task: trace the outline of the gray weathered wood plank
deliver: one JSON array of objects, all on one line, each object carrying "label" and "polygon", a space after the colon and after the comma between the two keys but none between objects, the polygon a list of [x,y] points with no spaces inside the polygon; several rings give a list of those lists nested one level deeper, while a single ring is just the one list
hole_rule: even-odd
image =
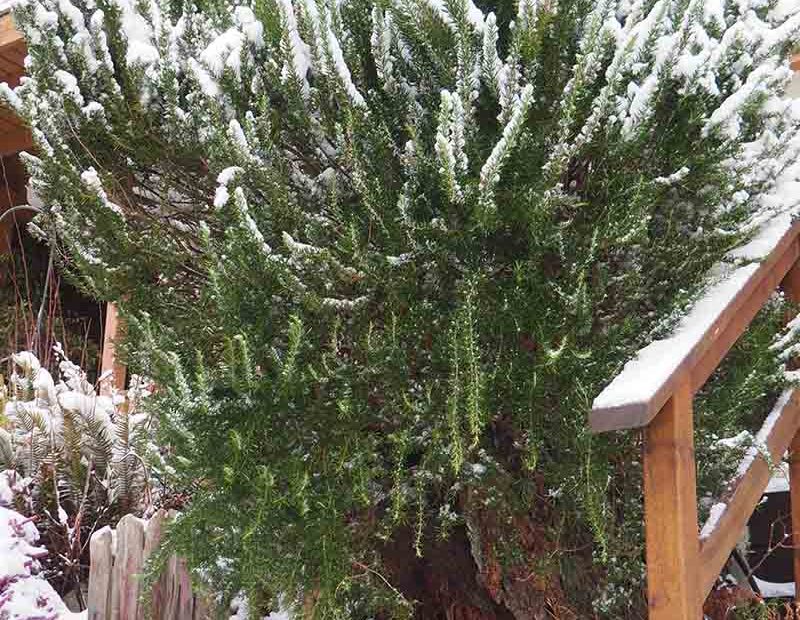
[{"label": "gray weathered wood plank", "polygon": [[87,600],[89,620],[110,620],[111,590],[111,578],[113,567],[113,535],[110,527],[104,527],[93,534],[90,540],[90,561],[89,584]]},{"label": "gray weathered wood plank", "polygon": [[[165,510],[159,510],[149,519],[146,525],[145,530],[143,557],[143,566],[145,566],[149,558],[157,549],[162,537],[166,516]],[[163,579],[159,578],[153,585],[151,590],[149,603],[153,618],[160,619],[163,605],[163,592],[164,588]],[[137,612],[137,620],[147,620],[148,614],[147,606],[140,603]]]},{"label": "gray weathered wood plank", "polygon": [[118,524],[116,534],[117,549],[112,577],[116,587],[113,591],[117,594],[112,600],[112,620],[136,620],[137,616],[139,593],[139,582],[143,566],[144,540],[145,522],[132,515],[125,515]]}]

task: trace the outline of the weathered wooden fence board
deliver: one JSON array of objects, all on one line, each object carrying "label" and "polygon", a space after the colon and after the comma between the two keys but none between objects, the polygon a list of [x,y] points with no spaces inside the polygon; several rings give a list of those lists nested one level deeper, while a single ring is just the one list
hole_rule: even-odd
[{"label": "weathered wooden fence board", "polygon": [[88,603],[88,620],[144,620],[149,617],[155,620],[203,620],[213,617],[210,601],[207,596],[193,593],[190,575],[185,561],[174,556],[170,558],[162,575],[153,585],[149,597],[149,606],[145,604],[142,589],[142,574],[147,560],[157,549],[163,534],[165,523],[175,515],[159,511],[148,522],[128,514],[121,519],[114,533],[110,528],[102,528],[92,536],[90,543],[91,565],[90,569]]},{"label": "weathered wooden fence board", "polygon": [[90,541],[90,555],[91,559],[88,594],[89,608],[88,616],[89,620],[104,620],[110,617],[110,607],[111,577],[113,565],[112,532],[110,528],[106,527],[94,533]]},{"label": "weathered wooden fence board", "polygon": [[136,620],[139,594],[139,583],[143,569],[144,535],[144,522],[133,515],[126,515],[119,521],[116,532],[116,552],[114,558],[114,567],[112,575],[112,599],[111,620]]},{"label": "weathered wooden fence board", "polygon": [[[160,510],[149,520],[145,533],[144,554],[144,562],[156,551],[162,536],[165,520],[168,518],[164,511]],[[151,593],[151,597],[150,604],[154,610],[163,609],[164,599],[163,594],[165,586],[165,582],[168,578],[168,574],[166,571],[153,586]],[[137,620],[146,620],[146,611],[145,606],[140,606],[137,616]]]}]

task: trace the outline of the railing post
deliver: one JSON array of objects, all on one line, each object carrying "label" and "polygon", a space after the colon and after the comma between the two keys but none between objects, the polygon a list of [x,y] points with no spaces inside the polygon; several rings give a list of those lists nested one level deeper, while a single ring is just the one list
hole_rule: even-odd
[{"label": "railing post", "polygon": [[110,394],[113,387],[120,391],[124,390],[126,378],[126,367],[120,363],[117,357],[115,347],[115,340],[119,337],[120,325],[117,309],[115,304],[110,302],[106,304],[106,313],[103,337],[103,346],[101,354],[101,375],[109,372],[113,372],[113,380],[110,379],[103,382],[100,387],[101,394]]},{"label": "railing post", "polygon": [[794,577],[795,587],[795,602],[800,595],[800,433],[796,433],[789,448],[790,466],[789,478],[790,492],[790,501],[792,536]]},{"label": "railing post", "polygon": [[692,392],[688,378],[679,387],[645,431],[644,464],[645,522],[649,620],[700,620],[702,616],[702,601],[698,586],[699,568],[699,545],[693,427]]},{"label": "railing post", "polygon": [[[789,447],[790,466],[789,477],[793,556],[795,591],[795,602],[800,596],[800,431],[794,437]],[[782,289],[789,300],[796,304],[800,303],[800,266],[796,262],[786,275],[781,285]]]}]

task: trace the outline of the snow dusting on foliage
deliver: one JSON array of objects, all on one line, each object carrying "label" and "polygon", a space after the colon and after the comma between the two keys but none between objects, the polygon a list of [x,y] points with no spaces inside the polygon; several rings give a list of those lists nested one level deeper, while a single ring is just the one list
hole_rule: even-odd
[{"label": "snow dusting on foliage", "polygon": [[[11,456],[11,462],[22,473],[31,478],[39,476],[39,465],[47,459],[79,459],[83,466],[93,465],[94,475],[108,495],[109,507],[122,496],[133,493],[133,487],[141,483],[143,473],[139,468],[143,456],[135,453],[136,446],[148,441],[146,428],[149,418],[137,408],[149,393],[146,382],[135,376],[126,394],[104,389],[101,395],[98,389],[114,379],[110,374],[99,378],[96,384],[89,382],[84,371],[65,357],[60,347],[56,347],[61,378],[56,382],[50,372],[42,367],[37,357],[28,350],[12,355],[15,371],[10,378],[11,390],[2,414],[11,422],[10,431],[0,435],[0,451]],[[54,518],[61,520],[61,508],[58,504]],[[84,480],[69,482],[82,488]],[[60,472],[70,471],[66,465]]]},{"label": "snow dusting on foliage", "polygon": [[[324,2],[294,0],[234,5],[221,0],[183,7],[152,0],[115,0],[103,11],[91,0],[18,0],[15,16],[30,45],[29,77],[15,89],[0,86],[0,97],[29,122],[38,149],[24,158],[68,269],[103,299],[120,300],[129,313],[130,358],[154,376],[176,470],[207,491],[174,528],[175,543],[197,567],[210,569],[221,554],[232,558],[228,597],[274,582],[296,608],[313,589],[320,615],[374,614],[391,603],[408,610],[389,568],[407,561],[381,563],[382,544],[404,527],[412,551],[423,555],[454,527],[465,534],[483,585],[484,603],[519,610],[536,595],[532,551],[525,548],[531,498],[547,503],[546,549],[577,549],[575,566],[602,565],[604,580],[591,610],[613,618],[641,592],[640,504],[637,478],[613,464],[640,458],[631,438],[590,437],[584,430],[590,402],[639,348],[647,362],[603,396],[607,405],[656,390],[680,352],[690,350],[719,307],[733,297],[769,248],[768,230],[791,221],[800,173],[800,104],[783,99],[789,50],[800,34],[800,6],[790,2],[672,0],[520,1],[511,9],[463,0]],[[63,409],[94,398],[62,387],[42,372],[33,388]],[[684,315],[719,261],[710,294]],[[752,236],[752,246],[730,251]]]}]

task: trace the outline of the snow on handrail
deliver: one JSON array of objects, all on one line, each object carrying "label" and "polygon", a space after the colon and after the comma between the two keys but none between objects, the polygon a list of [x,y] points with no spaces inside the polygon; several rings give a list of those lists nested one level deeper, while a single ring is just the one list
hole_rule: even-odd
[{"label": "snow on handrail", "polygon": [[800,392],[795,388],[788,388],[779,398],[741,460],[736,473],[729,483],[721,501],[713,506],[707,519],[700,532],[700,564],[702,568],[699,579],[702,591],[709,591],[712,587],[729,556],[730,551],[741,537],[742,532],[770,483],[774,464],[779,462],[790,446],[800,424]]},{"label": "snow on handrail", "polygon": [[[792,265],[781,260],[789,249],[798,252],[798,246],[792,244],[800,234],[800,224],[796,219],[796,210],[790,210],[771,218],[750,242],[728,254],[733,263],[745,263],[740,266],[724,263],[712,270],[712,284],[681,321],[671,336],[651,343],[642,349],[595,399],[588,420],[593,432],[635,428],[647,425],[670,398],[679,382],[684,381],[725,331],[737,312],[757,291],[764,295],[763,304],[771,293],[758,290],[766,278],[777,275],[780,279]],[[778,275],[773,272],[776,268],[784,271]]]},{"label": "snow on handrail", "polygon": [[[794,389],[787,389],[781,395],[773,407],[756,436],[752,439],[752,445],[748,447],[740,461],[735,474],[729,485],[732,489],[736,490],[736,483],[743,478],[759,456],[770,455],[771,460],[769,441],[777,423],[789,406],[793,405]],[[711,508],[707,519],[700,531],[700,541],[710,538],[717,529],[720,521],[728,509],[730,498],[728,500],[715,503]],[[780,453],[776,456],[780,458]]]}]

